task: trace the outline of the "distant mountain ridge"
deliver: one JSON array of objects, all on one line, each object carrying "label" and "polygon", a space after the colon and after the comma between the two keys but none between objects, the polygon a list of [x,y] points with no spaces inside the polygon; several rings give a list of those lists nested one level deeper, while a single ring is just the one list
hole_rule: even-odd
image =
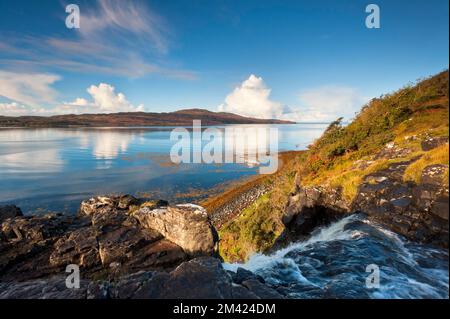
[{"label": "distant mountain ridge", "polygon": [[201,120],[203,125],[242,124],[294,124],[295,122],[273,119],[257,119],[224,112],[214,112],[202,109],[187,109],[179,111],[164,113],[128,112],[105,114],[56,115],[48,117],[40,116],[22,116],[18,117],[0,116],[0,127],[68,127],[72,126],[83,127],[120,127],[143,126],[191,126],[193,120]]}]

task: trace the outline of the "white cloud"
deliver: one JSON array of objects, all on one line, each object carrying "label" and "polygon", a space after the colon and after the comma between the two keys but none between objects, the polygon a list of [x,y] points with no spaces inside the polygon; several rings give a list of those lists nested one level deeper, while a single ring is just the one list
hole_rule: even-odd
[{"label": "white cloud", "polygon": [[244,116],[269,119],[276,118],[281,118],[287,109],[281,103],[270,100],[271,89],[267,88],[262,78],[252,75],[240,85],[234,89],[234,91],[227,96],[225,100],[225,103],[219,106],[219,110],[221,111],[233,113]]},{"label": "white cloud", "polygon": [[344,86],[330,86],[332,85],[305,90],[301,93],[299,97],[301,107],[298,108],[299,114],[299,121],[320,121],[327,122],[335,120],[339,117],[343,117],[348,120],[354,117],[355,113],[359,111],[364,104],[368,102],[370,98],[365,97],[357,90],[353,88]]},{"label": "white cloud", "polygon": [[44,73],[22,73],[3,71],[0,70],[0,95],[11,100],[32,106],[36,106],[42,103],[52,103],[57,94],[57,92],[50,86],[61,78],[56,75]]},{"label": "white cloud", "polygon": [[29,114],[30,108],[15,102],[11,102],[13,103],[0,103],[0,116],[2,115],[15,116],[20,116]]},{"label": "white cloud", "polygon": [[0,58],[0,64],[6,69],[40,70],[45,70],[49,67],[72,72],[94,74],[109,74],[137,78],[156,73],[169,77],[191,80],[197,78],[193,72],[181,69],[171,69],[163,58],[169,51],[172,34],[166,21],[147,5],[139,1],[99,0],[96,5],[83,7],[81,13],[80,29],[72,30],[73,37],[63,37],[56,35],[37,37],[33,35],[0,36],[0,49],[11,57]]},{"label": "white cloud", "polygon": [[130,103],[122,92],[116,93],[115,88],[111,85],[104,83],[100,83],[98,86],[92,85],[86,90],[90,95],[92,99],[91,101],[81,98],[77,98],[72,102],[68,103],[64,103],[50,110],[51,114],[71,114],[94,113],[105,113],[128,112],[144,111],[144,106],[141,104],[135,107],[131,102]]},{"label": "white cloud", "polygon": [[271,118],[301,122],[330,122],[342,116],[349,121],[361,107],[371,99],[365,97],[357,90],[351,87],[330,85],[304,90],[299,96],[299,106],[295,107],[290,107],[276,101],[270,100],[271,89],[266,86],[262,78],[251,74],[250,77],[237,87],[226,97],[225,103],[219,106],[219,111],[229,112],[245,116],[259,118]]},{"label": "white cloud", "polygon": [[[139,2],[114,0],[99,0],[99,5],[97,10],[83,14],[80,31],[83,37],[92,40],[103,39],[107,32],[114,30],[126,33],[138,35],[138,39],[152,45],[157,50],[162,53],[166,53],[168,49],[168,28],[164,20],[154,12],[147,7],[140,4]],[[126,35],[122,34],[121,40],[128,40]]]},{"label": "white cloud", "polygon": [[130,112],[144,111],[144,105],[135,106],[127,100],[126,96],[122,92],[116,93],[114,86],[105,83],[101,83],[97,86],[91,85],[87,90],[93,100],[89,100],[82,98],[77,98],[72,102],[64,102],[54,107],[46,108],[38,107],[15,102],[15,101],[7,103],[0,103],[0,115],[9,116],[13,116],[34,115],[43,116],[61,114],[103,113]]},{"label": "white cloud", "polygon": [[92,85],[88,88],[87,92],[92,96],[93,100],[93,106],[101,112],[142,111],[143,111],[144,107],[142,104],[136,107],[134,106],[128,101],[123,93],[115,93],[115,88],[109,84],[101,83],[97,86]]}]

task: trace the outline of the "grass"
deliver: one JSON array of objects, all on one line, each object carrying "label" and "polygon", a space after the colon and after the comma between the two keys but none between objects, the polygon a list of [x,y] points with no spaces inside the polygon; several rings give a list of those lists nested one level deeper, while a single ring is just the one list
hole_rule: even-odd
[{"label": "grass", "polygon": [[[449,165],[449,146],[450,145],[446,144],[441,146],[424,153],[421,158],[410,165],[406,169],[403,177],[404,181],[411,181],[417,184],[421,183],[422,172],[426,167],[431,165],[438,164]],[[443,182],[448,184],[448,167],[447,172],[444,176]]]}]

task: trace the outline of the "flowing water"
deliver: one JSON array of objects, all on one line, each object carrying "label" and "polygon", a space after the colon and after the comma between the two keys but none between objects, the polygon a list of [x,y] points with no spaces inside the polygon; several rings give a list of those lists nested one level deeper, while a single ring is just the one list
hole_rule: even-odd
[{"label": "flowing water", "polygon": [[[449,298],[449,275],[448,250],[438,249],[425,245],[409,242],[396,234],[380,226],[370,222],[362,215],[352,215],[313,233],[309,240],[295,243],[270,255],[256,254],[250,257],[246,264],[223,264],[226,269],[236,271],[239,266],[262,276],[267,283],[292,298]],[[374,286],[375,281],[369,280],[369,287],[366,281],[376,275],[376,266],[379,271],[379,285]]]}]

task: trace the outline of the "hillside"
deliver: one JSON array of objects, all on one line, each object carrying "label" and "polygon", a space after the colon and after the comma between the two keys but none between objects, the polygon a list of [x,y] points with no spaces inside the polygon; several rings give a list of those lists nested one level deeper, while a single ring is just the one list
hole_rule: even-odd
[{"label": "hillside", "polygon": [[189,109],[166,113],[147,113],[141,112],[123,113],[101,114],[61,115],[47,117],[33,116],[10,117],[0,116],[0,127],[67,127],[71,126],[90,127],[120,127],[143,126],[191,126],[193,120],[201,120],[203,125],[242,124],[291,124],[294,122],[271,119],[260,119],[245,117],[230,113],[219,112],[219,113],[201,109]]},{"label": "hillside", "polygon": [[415,85],[409,85],[393,93],[374,99],[366,105],[349,125],[343,126],[340,118],[330,125],[321,137],[312,144],[306,152],[298,153],[275,175],[267,178],[265,182],[271,185],[271,190],[258,198],[254,203],[242,210],[237,217],[224,225],[220,230],[222,256],[227,260],[243,260],[255,251],[265,251],[287,239],[294,240],[307,236],[316,227],[342,215],[359,211],[366,213],[374,220],[413,240],[448,246],[448,174],[449,154],[448,139],[449,135],[448,70],[419,82]]}]

